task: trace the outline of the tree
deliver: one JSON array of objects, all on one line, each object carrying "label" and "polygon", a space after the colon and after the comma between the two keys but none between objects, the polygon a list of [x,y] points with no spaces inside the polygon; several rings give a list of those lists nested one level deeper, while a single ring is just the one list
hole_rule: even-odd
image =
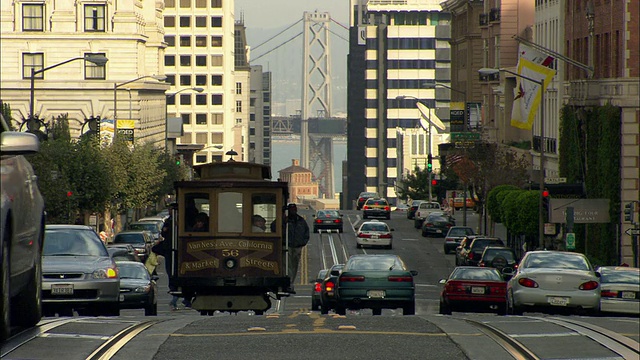
[{"label": "tree", "polygon": [[502,222],[501,210],[500,201],[498,200],[498,196],[501,192],[505,191],[514,190],[519,190],[519,188],[513,185],[498,185],[491,190],[488,194],[486,203],[487,207],[487,211],[493,222],[500,223]]},{"label": "tree", "polygon": [[13,125],[11,119],[12,119],[11,114],[11,110],[10,105],[1,101],[0,102],[0,112],[3,116],[8,126],[10,131],[14,131]]}]

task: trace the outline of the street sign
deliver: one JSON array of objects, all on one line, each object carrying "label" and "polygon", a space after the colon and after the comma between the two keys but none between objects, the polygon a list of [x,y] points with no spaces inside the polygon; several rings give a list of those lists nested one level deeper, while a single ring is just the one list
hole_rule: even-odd
[{"label": "street sign", "polygon": [[452,142],[461,141],[469,141],[480,140],[480,135],[482,134],[475,132],[452,132],[451,135]]},{"label": "street sign", "polygon": [[640,236],[640,229],[634,229],[630,228],[625,231],[625,235],[626,234],[630,236]]},{"label": "street sign", "polygon": [[544,180],[546,184],[556,184],[565,183],[567,182],[567,178],[565,177],[545,177],[545,179]]},{"label": "street sign", "polygon": [[569,250],[575,250],[575,233],[567,233],[566,236],[566,249]]}]

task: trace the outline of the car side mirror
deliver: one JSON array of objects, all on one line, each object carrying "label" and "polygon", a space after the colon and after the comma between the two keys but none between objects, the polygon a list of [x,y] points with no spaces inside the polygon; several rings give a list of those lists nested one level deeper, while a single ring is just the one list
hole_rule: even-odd
[{"label": "car side mirror", "polygon": [[599,278],[601,278],[601,276],[602,276],[600,272],[595,272],[595,276]]},{"label": "car side mirror", "polygon": [[390,231],[395,231],[395,229],[393,228],[391,228]]},{"label": "car side mirror", "polygon": [[312,217],[315,218],[316,216],[317,215],[313,214]]},{"label": "car side mirror", "polygon": [[340,275],[340,271],[338,270],[332,270],[330,273],[331,276],[338,276]]},{"label": "car side mirror", "polygon": [[445,279],[440,279],[439,282],[439,284],[445,284],[447,280]]},{"label": "car side mirror", "polygon": [[417,276],[418,275],[418,271],[414,270],[411,270],[410,272],[413,276]]}]

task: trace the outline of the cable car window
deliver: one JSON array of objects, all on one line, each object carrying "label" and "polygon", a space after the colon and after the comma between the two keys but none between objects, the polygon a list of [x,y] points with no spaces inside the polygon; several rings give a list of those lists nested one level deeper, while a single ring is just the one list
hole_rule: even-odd
[{"label": "cable car window", "polygon": [[272,231],[271,223],[275,221],[277,213],[277,201],[276,194],[272,193],[254,193],[252,196],[252,233],[271,233]]},{"label": "cable car window", "polygon": [[218,198],[218,204],[217,215],[218,221],[217,228],[218,232],[235,232],[239,233],[242,232],[243,226],[242,220],[243,218],[243,210],[242,206],[243,202],[243,194],[239,192],[220,192]]},{"label": "cable car window", "polygon": [[[196,193],[194,192],[185,194],[184,199],[184,231],[189,231],[204,232],[209,231],[210,226],[209,222],[210,214],[210,199],[208,193]],[[197,221],[200,223],[196,225]]]}]

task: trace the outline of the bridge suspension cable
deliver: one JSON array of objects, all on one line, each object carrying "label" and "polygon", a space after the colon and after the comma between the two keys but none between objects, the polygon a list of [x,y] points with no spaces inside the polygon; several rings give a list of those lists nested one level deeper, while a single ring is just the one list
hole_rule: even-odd
[{"label": "bridge suspension cable", "polygon": [[252,50],[254,50],[258,48],[268,42],[275,38],[299,23],[303,20],[301,19],[296,22],[292,24],[285,29],[281,31],[275,35],[263,42],[259,44],[252,48]]},{"label": "bridge suspension cable", "polygon": [[292,41],[304,33],[302,31],[291,38],[282,43],[268,51],[264,53],[257,57],[251,59],[251,61],[255,61],[263,57],[279,48],[283,46],[289,42]]}]

